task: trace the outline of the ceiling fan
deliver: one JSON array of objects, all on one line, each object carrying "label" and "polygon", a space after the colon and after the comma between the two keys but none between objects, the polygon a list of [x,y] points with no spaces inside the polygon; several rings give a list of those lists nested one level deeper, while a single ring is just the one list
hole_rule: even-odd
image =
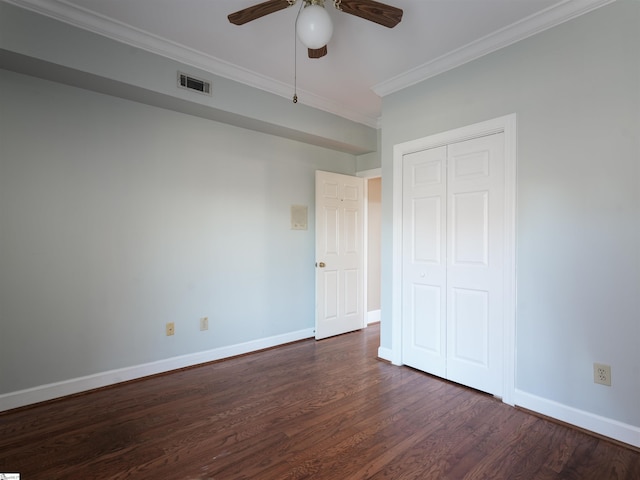
[{"label": "ceiling fan", "polygon": [[[304,8],[299,12],[296,22],[296,31],[301,41],[308,49],[308,58],[321,58],[327,54],[327,45],[334,30],[329,16],[324,7],[324,0],[302,0]],[[371,0],[333,0],[334,6],[338,10],[390,28],[394,27],[401,21],[403,13],[402,9]],[[268,0],[228,15],[229,21],[236,25],[242,25],[251,21],[294,5],[298,0]]]}]

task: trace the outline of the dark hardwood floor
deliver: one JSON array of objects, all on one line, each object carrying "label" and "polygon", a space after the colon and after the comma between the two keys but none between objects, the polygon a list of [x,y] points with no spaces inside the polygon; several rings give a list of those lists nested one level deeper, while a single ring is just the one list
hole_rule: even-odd
[{"label": "dark hardwood floor", "polygon": [[22,480],[155,479],[187,480],[196,479],[441,479],[640,480],[640,452],[507,406],[489,396],[405,367],[396,367],[376,359],[379,327],[373,326],[361,331],[317,342],[309,340],[258,353],[133,382],[0,415],[0,472],[20,472]]}]

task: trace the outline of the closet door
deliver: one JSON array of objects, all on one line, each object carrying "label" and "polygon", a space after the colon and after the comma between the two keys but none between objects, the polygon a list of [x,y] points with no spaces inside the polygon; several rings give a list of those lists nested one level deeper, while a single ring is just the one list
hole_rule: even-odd
[{"label": "closet door", "polygon": [[504,235],[504,172],[503,133],[448,145],[447,232],[448,257],[447,262],[447,379],[499,396],[502,394],[503,328],[503,275]]},{"label": "closet door", "polygon": [[497,134],[405,155],[403,161],[403,363],[435,375],[496,395],[502,394],[502,289],[503,226],[504,195],[503,134]]},{"label": "closet door", "polygon": [[435,375],[446,377],[446,258],[447,146],[436,148],[405,155],[403,161],[403,351],[403,363]]}]

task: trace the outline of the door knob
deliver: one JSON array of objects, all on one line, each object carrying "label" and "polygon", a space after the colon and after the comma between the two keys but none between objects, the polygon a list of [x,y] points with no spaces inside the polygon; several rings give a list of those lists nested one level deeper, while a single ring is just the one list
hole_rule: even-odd
[{"label": "door knob", "polygon": [[322,268],[323,268],[327,265],[323,262],[318,262],[320,263],[316,263],[316,266]]}]

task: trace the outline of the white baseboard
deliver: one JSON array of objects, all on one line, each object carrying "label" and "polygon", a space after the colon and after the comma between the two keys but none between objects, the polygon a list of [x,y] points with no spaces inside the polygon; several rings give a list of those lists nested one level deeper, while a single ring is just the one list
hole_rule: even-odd
[{"label": "white baseboard", "polygon": [[391,362],[393,357],[391,349],[380,346],[378,349],[378,357],[381,359]]},{"label": "white baseboard", "polygon": [[378,310],[368,311],[367,314],[367,324],[369,324],[376,323],[381,321],[381,311],[379,308]]},{"label": "white baseboard", "polygon": [[516,405],[561,421],[619,441],[640,448],[640,427],[637,427],[581,410],[515,389],[515,403]]},{"label": "white baseboard", "polygon": [[244,354],[312,337],[314,336],[314,328],[302,330],[243,343],[171,358],[149,363],[100,373],[50,384],[43,385],[28,389],[0,395],[0,411],[4,411],[86,391],[140,378]]}]

